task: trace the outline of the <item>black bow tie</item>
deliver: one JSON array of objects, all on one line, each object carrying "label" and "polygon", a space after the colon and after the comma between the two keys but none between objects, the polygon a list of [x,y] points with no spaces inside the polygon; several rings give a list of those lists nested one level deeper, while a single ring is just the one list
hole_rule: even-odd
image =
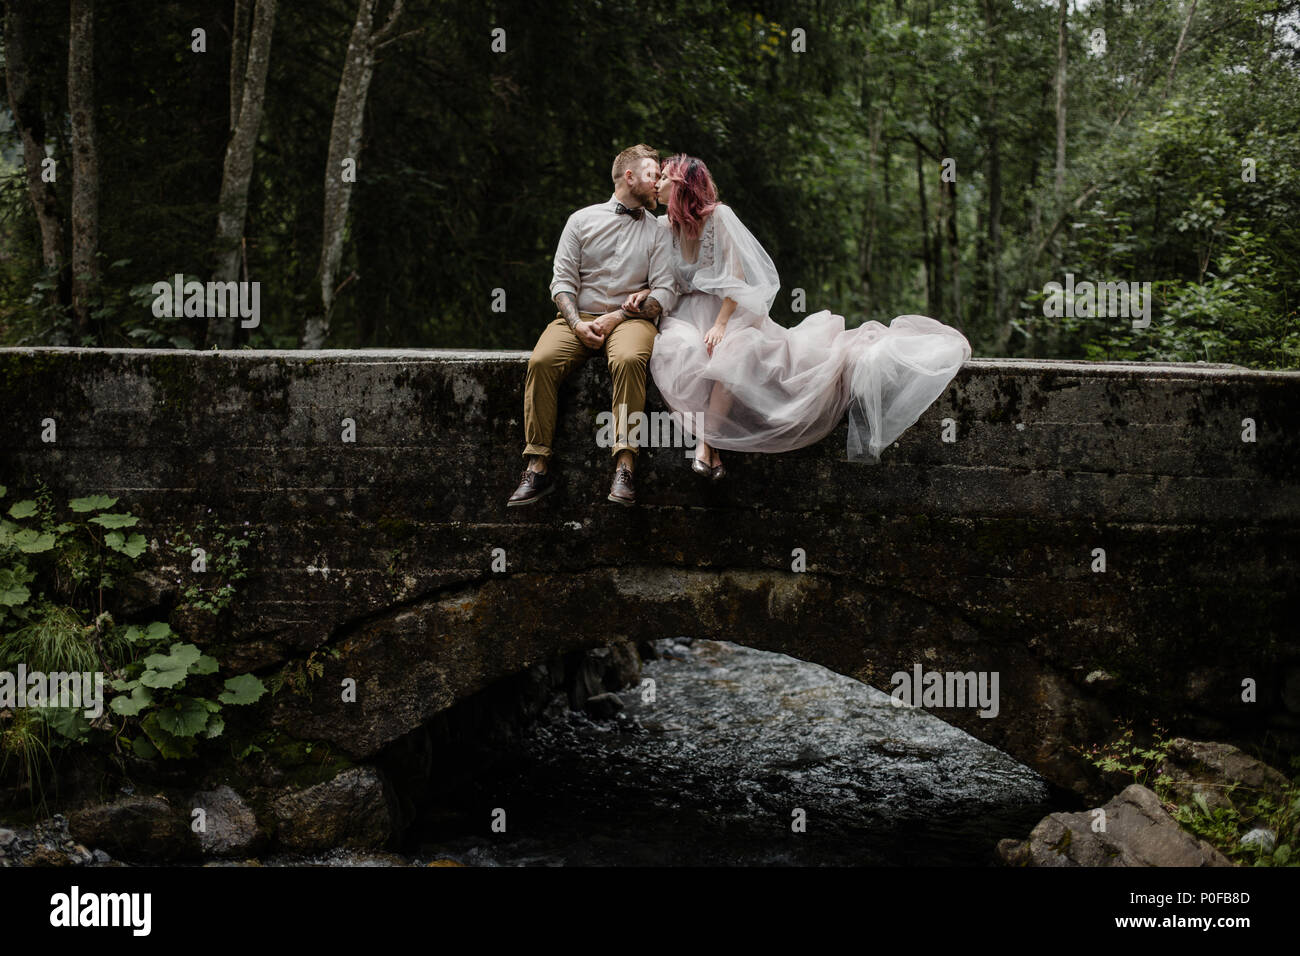
[{"label": "black bow tie", "polygon": [[616,205],[616,214],[625,214],[635,220],[640,220],[644,211],[643,208],[630,209],[619,202]]}]

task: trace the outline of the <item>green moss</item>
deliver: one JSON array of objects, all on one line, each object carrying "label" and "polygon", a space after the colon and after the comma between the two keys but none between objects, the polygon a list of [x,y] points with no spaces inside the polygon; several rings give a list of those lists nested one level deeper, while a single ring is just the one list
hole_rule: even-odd
[{"label": "green moss", "polygon": [[395,540],[404,540],[414,535],[416,531],[415,527],[408,519],[386,515],[377,520],[376,526],[385,536]]},{"label": "green moss", "polygon": [[233,740],[230,747],[231,753],[240,753],[252,743],[261,750],[245,757],[243,763],[249,764],[255,761],[264,761],[285,774],[284,784],[299,788],[309,787],[329,780],[356,764],[327,742],[300,740],[280,731],[264,731],[245,739]]},{"label": "green moss", "polygon": [[196,361],[188,355],[179,353],[175,355],[151,356],[146,367],[151,380],[161,388],[162,394],[161,402],[170,412],[177,413],[187,412],[194,407],[198,386]]},{"label": "green moss", "polygon": [[6,353],[0,364],[0,379],[3,383],[4,392],[3,398],[17,404],[25,403],[26,395],[19,396],[19,392],[26,392],[34,381],[46,383],[51,374],[67,366],[71,359],[70,354],[38,351],[29,357],[16,351]]}]

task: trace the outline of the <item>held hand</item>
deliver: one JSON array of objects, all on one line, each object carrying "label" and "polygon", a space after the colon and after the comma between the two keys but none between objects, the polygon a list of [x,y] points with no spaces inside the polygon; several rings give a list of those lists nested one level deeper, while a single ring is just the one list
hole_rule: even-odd
[{"label": "held hand", "polygon": [[715,323],[705,334],[704,339],[709,355],[712,356],[714,348],[722,339],[725,332],[725,325]]},{"label": "held hand", "polygon": [[650,289],[644,289],[628,296],[622,307],[626,312],[633,313],[639,313],[641,310],[641,305],[644,300],[649,294]]},{"label": "held hand", "polygon": [[603,336],[608,335],[625,317],[617,310],[604,314],[589,323],[594,331]]},{"label": "held hand", "polygon": [[579,321],[575,327],[575,332],[580,341],[590,349],[599,350],[603,345],[605,334],[596,327],[596,321]]}]

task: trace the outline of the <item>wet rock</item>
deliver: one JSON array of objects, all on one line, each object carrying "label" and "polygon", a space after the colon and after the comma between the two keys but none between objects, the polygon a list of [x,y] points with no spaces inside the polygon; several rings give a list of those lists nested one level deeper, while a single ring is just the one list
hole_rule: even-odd
[{"label": "wet rock", "polygon": [[94,862],[101,865],[113,862],[112,857],[104,851],[99,849],[92,850],[92,857]]},{"label": "wet rock", "polygon": [[88,846],[102,847],[121,859],[162,862],[197,858],[201,852],[199,841],[190,828],[187,815],[161,797],[129,796],[110,803],[91,806],[74,812],[68,817],[68,830],[77,841]]},{"label": "wet rock", "polygon": [[1036,826],[1026,841],[1004,840],[998,844],[998,854],[1006,864],[1021,866],[1232,866],[1231,862],[1211,845],[1187,832],[1165,811],[1158,797],[1148,788],[1133,783],[1105,805],[1104,831],[1094,832],[1095,811],[1050,814]]},{"label": "wet rock", "polygon": [[618,690],[639,680],[641,667],[641,659],[636,646],[628,641],[620,641],[609,645],[608,667],[605,677],[605,686],[609,691]]},{"label": "wet rock", "polygon": [[294,789],[283,793],[272,801],[270,808],[275,827],[275,841],[280,848],[301,852],[318,852],[338,847],[373,848],[383,845],[391,836],[392,826],[388,801],[383,782],[378,773],[371,767],[356,767],[342,772],[330,780],[304,789]]},{"label": "wet rock", "polygon": [[0,848],[7,848],[18,837],[13,830],[0,828]]},{"label": "wet rock", "polygon": [[[1229,744],[1175,738],[1171,743],[1166,769],[1167,778],[1173,785],[1171,798],[1180,803],[1190,803],[1196,794],[1202,795],[1210,809],[1243,807],[1253,803],[1262,796],[1268,796],[1280,801],[1288,783],[1286,775]],[[1228,790],[1234,783],[1237,787],[1229,797]]]},{"label": "wet rock", "polygon": [[610,719],[623,710],[625,705],[618,695],[610,692],[606,692],[589,697],[584,704],[585,711],[592,717],[598,719]]},{"label": "wet rock", "polygon": [[1243,846],[1258,845],[1266,853],[1271,853],[1276,845],[1276,834],[1271,830],[1263,828],[1255,828],[1242,836],[1239,844]]},{"label": "wet rock", "polygon": [[596,648],[578,654],[569,676],[568,688],[570,707],[575,710],[581,709],[587,699],[605,691],[605,675],[609,667],[609,650],[605,648]]},{"label": "wet rock", "polygon": [[190,802],[191,809],[200,808],[204,811],[204,828],[197,833],[198,839],[205,854],[220,856],[246,855],[262,840],[255,813],[232,788],[223,784],[215,790],[195,793]]}]

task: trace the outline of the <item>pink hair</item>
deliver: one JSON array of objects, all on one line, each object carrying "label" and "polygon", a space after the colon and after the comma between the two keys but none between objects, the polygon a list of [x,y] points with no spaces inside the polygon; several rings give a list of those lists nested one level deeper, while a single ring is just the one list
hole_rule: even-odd
[{"label": "pink hair", "polygon": [[705,219],[718,206],[718,195],[715,183],[704,162],[698,158],[682,154],[675,154],[664,163],[663,171],[674,184],[674,190],[668,204],[668,219],[676,235],[691,239],[699,238]]}]

